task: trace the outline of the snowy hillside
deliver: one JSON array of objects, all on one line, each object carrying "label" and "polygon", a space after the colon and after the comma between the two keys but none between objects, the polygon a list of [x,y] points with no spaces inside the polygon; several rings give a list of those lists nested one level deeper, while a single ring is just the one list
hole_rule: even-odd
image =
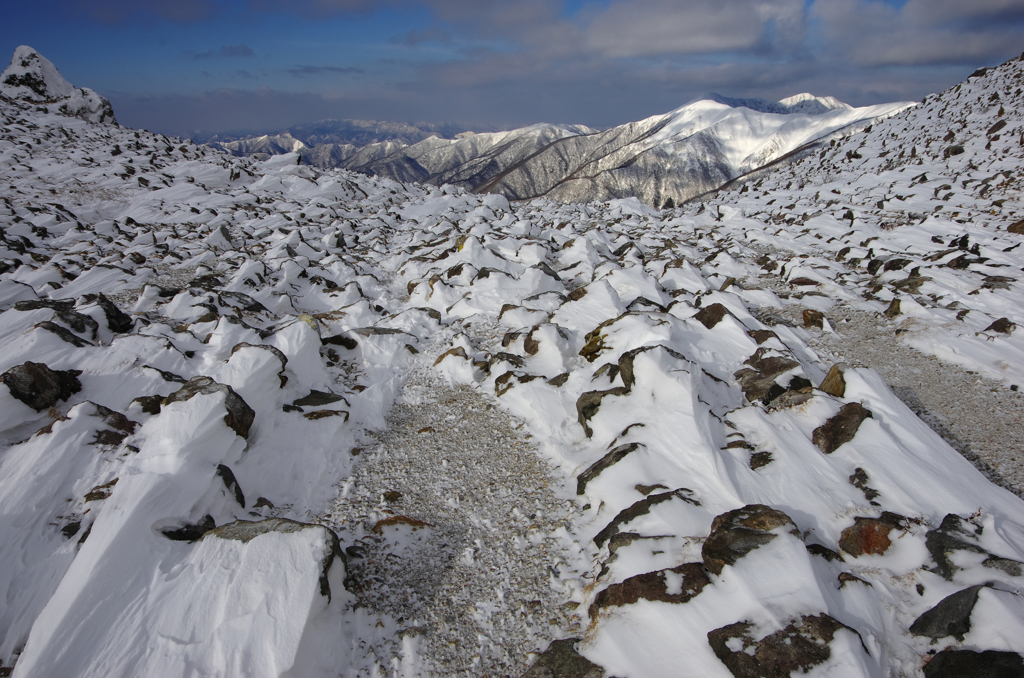
[{"label": "snowy hillside", "polygon": [[[88,122],[22,95],[0,98],[0,594],[0,673],[22,676],[786,676],[1024,676],[1024,501],[990,481],[897,397],[871,365],[836,364],[813,350],[857,311],[898,325],[869,339],[880,356],[902,341],[1020,384],[1020,183],[1020,62],[1014,61],[853,136],[681,209],[657,211],[634,199],[572,204],[543,199],[512,205],[503,197],[301,165],[295,152],[258,161],[103,122]],[[707,104],[666,120],[655,132],[673,140],[700,116],[744,130],[766,124],[784,145],[804,136],[769,118]],[[737,141],[734,159],[762,148]]]},{"label": "snowy hillside", "polygon": [[816,97],[806,92],[775,103],[761,99],[732,99],[713,94],[668,113],[601,132],[582,126],[540,124],[508,132],[467,135],[448,140],[436,135],[410,145],[390,140],[364,146],[330,143],[301,148],[291,136],[255,137],[218,145],[238,155],[300,152],[304,162],[322,168],[343,168],[406,182],[455,185],[479,193],[496,193],[513,200],[548,197],[568,203],[634,197],[649,205],[677,204],[720,186],[730,180],[773,161],[805,145],[838,132],[849,132],[907,107],[907,102],[855,109],[830,97]]}]

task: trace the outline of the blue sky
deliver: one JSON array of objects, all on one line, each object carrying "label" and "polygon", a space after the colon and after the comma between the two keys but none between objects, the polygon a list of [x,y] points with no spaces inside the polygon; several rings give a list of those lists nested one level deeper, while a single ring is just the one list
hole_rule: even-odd
[{"label": "blue sky", "polygon": [[91,87],[111,99],[121,123],[172,134],[206,131],[273,131],[327,117],[411,121],[451,121],[508,127],[540,122],[580,123],[602,127],[666,112],[706,92],[779,99],[802,91],[834,96],[856,105],[914,99],[955,84],[979,66],[997,64],[1024,51],[1024,0],[605,0],[601,1],[481,0],[46,0],[38,2],[7,2],[0,31],[0,52],[27,43],[49,58],[74,85]]}]

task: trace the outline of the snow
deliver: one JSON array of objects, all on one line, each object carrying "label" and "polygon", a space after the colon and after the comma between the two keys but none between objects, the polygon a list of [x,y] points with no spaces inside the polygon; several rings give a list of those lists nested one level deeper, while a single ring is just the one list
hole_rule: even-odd
[{"label": "snow", "polygon": [[[1021,379],[1019,236],[1006,228],[1020,217],[1018,96],[1005,90],[1022,66],[1011,63],[943,94],[696,203],[661,212],[631,197],[589,204],[525,201],[303,166],[295,153],[258,161],[9,99],[0,100],[0,203],[0,373],[30,361],[77,373],[80,388],[37,410],[20,400],[13,376],[0,387],[0,659],[15,675],[415,676],[520,673],[550,640],[578,636],[577,651],[613,676],[731,675],[708,641],[709,632],[743,622],[754,641],[823,614],[842,624],[811,675],[918,675],[933,646],[908,630],[916,619],[951,594],[982,583],[968,636],[944,646],[1024,652],[1020,591],[1024,558],[1024,502],[990,481],[902,402],[870,365],[843,368],[844,391],[820,389],[831,365],[812,349],[826,332],[845,333],[844,308],[879,315],[898,297],[902,309],[876,350],[899,342],[1014,385]],[[591,608],[598,596],[629,578],[702,562],[717,516],[753,504],[781,511],[791,519],[717,571],[699,566],[710,582],[688,602],[668,602],[649,592],[634,602]],[[789,117],[709,103],[691,109],[695,119],[734,124],[735,158],[749,153],[743,130],[772,128],[783,146],[803,138],[774,118],[804,121],[820,135],[881,114],[800,97],[786,106],[817,102],[833,111]],[[827,422],[857,406],[871,411],[849,439],[826,455],[819,438]],[[965,530],[944,579],[934,548],[935,535],[953,514]],[[933,118],[938,110],[963,115],[962,154],[948,156]],[[855,556],[849,531],[867,523],[887,535],[884,547]],[[188,399],[167,398],[198,376],[224,386]],[[822,331],[793,321],[807,309],[823,312]],[[689,589],[679,574],[662,575],[669,597]],[[751,389],[754,370],[767,380],[761,393]],[[465,641],[450,645],[445,628]]]}]

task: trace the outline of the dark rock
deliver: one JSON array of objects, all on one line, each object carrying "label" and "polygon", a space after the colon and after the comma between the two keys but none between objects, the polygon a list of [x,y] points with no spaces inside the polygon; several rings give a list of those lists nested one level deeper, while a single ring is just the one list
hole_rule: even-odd
[{"label": "dark rock", "polygon": [[539,326],[534,326],[524,339],[524,351],[529,355],[536,355],[539,351],[540,345],[538,340],[534,338],[534,334],[539,328]]},{"label": "dark rock", "polygon": [[244,311],[253,313],[262,312],[269,312],[265,306],[248,295],[238,292],[222,291],[218,293],[218,298],[221,304],[225,306],[232,306],[241,308]]},{"label": "dark rock", "polygon": [[0,381],[8,387],[12,396],[36,410],[41,411],[51,408],[61,401],[65,401],[72,395],[81,391],[82,387],[77,377],[83,372],[76,370],[53,371],[43,363],[26,362],[8,370],[0,376]]},{"label": "dark rock", "polygon": [[577,495],[583,495],[587,484],[605,470],[625,458],[626,456],[639,448],[642,444],[634,442],[618,446],[609,452],[579,475],[577,479]]},{"label": "dark rock", "polygon": [[349,350],[353,350],[358,346],[358,342],[353,338],[343,335],[335,335],[333,336],[321,338],[322,345],[336,345],[341,346]]},{"label": "dark rock", "polygon": [[79,337],[67,329],[50,321],[43,321],[35,325],[35,328],[48,331],[58,336],[61,340],[80,348],[95,345],[88,341]]},{"label": "dark rock", "polygon": [[807,544],[806,549],[810,554],[821,557],[830,562],[835,561],[844,562],[844,560],[840,554],[820,544]]},{"label": "dark rock", "polygon": [[62,527],[61,530],[62,535],[67,539],[70,539],[76,535],[80,531],[81,525],[81,521],[76,521],[68,524]]},{"label": "dark rock", "polygon": [[349,414],[347,411],[339,410],[318,410],[316,411],[303,414],[304,418],[308,420],[317,420],[330,417],[339,416],[343,416],[346,422],[349,418]]},{"label": "dark rock", "polygon": [[986,567],[1001,570],[1012,576],[1021,576],[1024,572],[1024,564],[992,554],[978,544],[978,536],[982,533],[982,528],[966,521],[957,514],[947,514],[938,528],[929,531],[926,535],[926,547],[936,564],[932,571],[938,573],[948,581],[952,581],[954,575],[959,569],[952,561],[950,554],[955,551],[967,551],[989,556],[982,564]]},{"label": "dark rock", "polygon": [[273,503],[268,499],[262,496],[257,498],[253,508],[265,508],[274,509],[275,507]]},{"label": "dark rock", "polygon": [[107,297],[101,293],[97,297],[96,301],[105,314],[108,328],[115,333],[125,333],[130,332],[134,324],[134,322],[130,315],[123,312],[112,302]]},{"label": "dark rock", "polygon": [[319,407],[331,404],[340,401],[344,401],[348,404],[347,400],[343,396],[331,393],[323,392],[315,390],[311,390],[309,394],[301,398],[294,401],[292,405],[298,407]]},{"label": "dark rock", "polygon": [[234,355],[239,350],[246,348],[254,348],[268,351],[278,358],[281,364],[282,370],[283,370],[287,367],[288,359],[286,355],[279,349],[273,346],[265,344],[254,344],[247,342],[240,342],[232,347],[230,355]]},{"label": "dark rock", "polygon": [[547,381],[546,383],[556,387],[559,387],[565,384],[571,374],[567,372],[558,375]]},{"label": "dark rock", "polygon": [[945,598],[932,608],[924,613],[914,621],[909,630],[912,635],[923,636],[936,640],[951,636],[962,642],[966,634],[971,628],[970,617],[978,598],[981,589],[987,585],[975,585],[962,590]]},{"label": "dark rock", "polygon": [[133,399],[132,403],[139,403],[140,407],[144,413],[155,415],[160,413],[163,397],[158,395],[152,396],[143,396]]},{"label": "dark rock", "polygon": [[1016,652],[990,650],[979,652],[968,650],[955,650],[949,649],[938,653],[923,667],[925,678],[1024,678],[1024,657]]},{"label": "dark rock", "polygon": [[790,517],[783,512],[760,504],[753,504],[721,514],[713,520],[711,531],[702,548],[702,558],[707,569],[719,576],[726,565],[733,565],[746,554],[773,540],[777,536],[772,532],[778,528],[789,527],[788,532],[799,538],[799,530]]},{"label": "dark rock", "polygon": [[587,292],[586,287],[581,287],[574,290],[567,295],[567,300],[571,302],[577,301],[581,299],[585,296]]},{"label": "dark rock", "polygon": [[[601,608],[632,604],[641,599],[652,601],[679,604],[687,602],[699,594],[711,582],[700,563],[687,563],[674,568],[633,576],[618,584],[613,584],[598,594],[590,608],[589,614],[592,619]],[[669,576],[683,578],[677,593],[669,593],[670,585]]]},{"label": "dark rock", "polygon": [[599,547],[603,546],[608,540],[618,532],[620,527],[640,516],[645,515],[655,506],[663,502],[675,499],[679,499],[695,506],[700,506],[700,502],[687,495],[693,493],[684,487],[671,491],[650,495],[618,513],[613,520],[594,537],[595,544]]},{"label": "dark rock", "polygon": [[593,431],[589,426],[587,422],[596,414],[604,397],[609,396],[622,396],[629,393],[629,389],[625,387],[618,387],[602,391],[591,391],[583,393],[578,399],[576,405],[578,416],[578,420],[585,432],[588,438],[593,435]]},{"label": "dark rock", "polygon": [[755,470],[768,465],[773,461],[773,456],[771,452],[763,451],[753,453],[749,460],[749,467],[753,470]]},{"label": "dark rock", "polygon": [[627,351],[620,356],[617,364],[618,368],[618,372],[621,377],[623,384],[627,389],[631,389],[635,382],[634,372],[633,367],[635,358],[638,354],[655,349],[659,348],[667,352],[673,357],[682,361],[686,361],[685,356],[663,345],[656,345],[652,346],[645,346]]},{"label": "dark rock", "polygon": [[765,349],[758,349],[745,363],[751,366],[737,371],[733,376],[739,380],[740,386],[748,400],[752,402],[760,401],[767,404],[786,392],[786,388],[776,383],[776,379],[783,374],[798,367],[799,363],[789,358],[775,355],[763,357]]},{"label": "dark rock", "polygon": [[94,486],[89,492],[85,494],[84,499],[85,503],[107,499],[112,494],[113,488],[117,483],[119,479],[115,477],[114,479],[104,484]]},{"label": "dark rock", "polygon": [[819,311],[809,309],[804,311],[802,315],[803,319],[803,324],[805,328],[814,328],[823,329],[825,319],[825,315]]},{"label": "dark rock", "polygon": [[715,303],[701,309],[698,313],[693,316],[694,319],[700,322],[708,329],[712,329],[729,313],[725,306],[720,303]]},{"label": "dark rock", "polygon": [[838,413],[813,431],[812,438],[813,443],[826,454],[830,454],[841,446],[854,438],[861,424],[865,419],[873,416],[871,412],[859,403],[849,403],[842,406]]},{"label": "dark rock", "polygon": [[843,398],[845,395],[846,384],[843,372],[850,367],[845,363],[837,363],[832,366],[819,387],[821,391],[838,398]]},{"label": "dark rock", "polygon": [[120,445],[127,436],[133,434],[139,423],[130,420],[123,414],[94,403],[95,411],[95,416],[100,417],[109,428],[98,430],[92,444],[108,445]]},{"label": "dark rock", "polygon": [[200,522],[193,524],[187,524],[174,528],[165,528],[160,530],[163,536],[173,541],[195,542],[202,537],[208,532],[216,527],[214,519],[210,515],[206,515]]},{"label": "dark rock", "polygon": [[75,302],[70,300],[34,299],[32,300],[25,300],[16,302],[14,306],[15,310],[24,312],[28,311],[44,309],[59,310],[69,310],[73,307]]},{"label": "dark rock", "polygon": [[984,331],[993,331],[1010,335],[1016,326],[1016,325],[1007,318],[1003,317],[990,324]]},{"label": "dark rock", "polygon": [[1024,235],[1024,220],[1020,220],[1006,227],[1009,233]]},{"label": "dark rock", "polygon": [[670,489],[664,485],[659,483],[659,484],[650,485],[638,484],[633,487],[640,493],[645,496],[649,495],[654,491],[660,489]]},{"label": "dark rock", "polygon": [[331,530],[321,525],[308,524],[280,518],[270,518],[258,521],[237,521],[207,530],[200,536],[204,539],[213,538],[239,541],[246,544],[253,539],[271,532],[290,533],[308,529],[322,530],[328,544],[321,561],[321,572],[319,580],[320,593],[331,601],[331,591],[328,574],[336,559],[340,560],[344,568],[345,556],[341,550],[337,535]]},{"label": "dark rock", "polygon": [[223,464],[218,464],[216,473],[223,481],[227,489],[233,492],[235,500],[240,506],[244,508],[246,504],[244,495],[231,469],[227,466]]},{"label": "dark rock", "polygon": [[157,372],[165,382],[185,384],[189,381],[176,374],[148,365],[141,366],[146,369],[151,369]]},{"label": "dark rock", "polygon": [[820,283],[813,279],[806,277],[798,277],[789,281],[790,285],[795,286],[816,286]]},{"label": "dark rock", "polygon": [[772,330],[753,330],[748,332],[749,336],[754,339],[757,344],[760,345],[773,338],[778,339],[778,335]]},{"label": "dark rock", "polygon": [[399,492],[392,490],[388,490],[390,491],[385,491],[382,495],[385,501],[392,503],[396,502],[401,499],[403,495]]},{"label": "dark rock", "polygon": [[218,383],[209,377],[201,376],[192,379],[181,388],[165,398],[161,403],[165,405],[176,402],[185,402],[197,395],[211,395],[217,393],[224,393],[227,412],[224,418],[225,423],[240,436],[247,439],[256,414],[230,386]]},{"label": "dark rock", "polygon": [[[808,669],[827,661],[832,655],[830,645],[837,631],[844,629],[857,632],[824,613],[816,616],[803,616],[783,629],[757,640],[749,635],[754,624],[741,622],[708,632],[708,641],[715,654],[726,666],[736,678],[787,678],[796,672],[806,673]],[[738,648],[735,652],[729,646]]]},{"label": "dark rock", "polygon": [[869,479],[866,471],[862,468],[858,467],[849,478],[849,482],[863,492],[867,500],[871,501],[875,499],[879,496],[879,492],[867,485]]},{"label": "dark rock", "polygon": [[533,665],[520,678],[604,678],[605,674],[604,669],[600,666],[591,662],[577,653],[575,646],[582,639],[575,638],[553,641]]},{"label": "dark rock", "polygon": [[863,555],[880,555],[885,553],[891,545],[891,541],[888,535],[894,529],[904,527],[906,523],[906,518],[895,513],[883,512],[879,518],[861,517],[854,517],[854,525],[843,530],[839,543],[841,550],[855,557]]},{"label": "dark rock", "polygon": [[72,331],[81,334],[88,334],[95,340],[97,336],[98,324],[95,319],[87,315],[72,310],[60,309],[56,309],[54,317],[67,325]]}]

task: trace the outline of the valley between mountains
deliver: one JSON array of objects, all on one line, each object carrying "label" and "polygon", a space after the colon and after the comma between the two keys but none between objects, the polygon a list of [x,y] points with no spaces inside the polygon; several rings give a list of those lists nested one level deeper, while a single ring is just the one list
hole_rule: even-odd
[{"label": "valley between mountains", "polygon": [[1022,60],[979,71],[954,89],[881,113],[859,131],[831,135],[680,206],[659,210],[634,197],[588,202],[526,200],[302,164],[297,152],[257,160],[118,125],[103,97],[71,86],[42,55],[22,46],[0,81],[0,676],[735,676],[1024,676],[1024,513],[1019,384],[1024,383],[1024,255]]}]

